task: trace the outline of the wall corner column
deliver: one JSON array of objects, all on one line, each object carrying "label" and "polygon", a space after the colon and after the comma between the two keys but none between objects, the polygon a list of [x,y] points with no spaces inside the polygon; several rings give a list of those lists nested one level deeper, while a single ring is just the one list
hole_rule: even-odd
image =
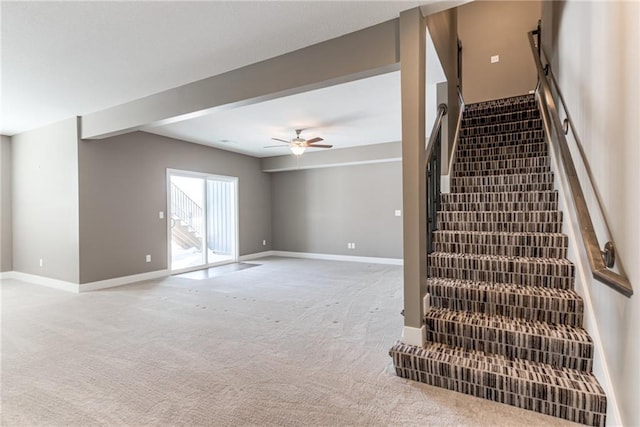
[{"label": "wall corner column", "polygon": [[426,329],[424,323],[423,298],[426,293],[427,260],[426,255],[426,205],[425,130],[426,22],[419,7],[400,13],[400,52],[401,74],[402,132],[403,218],[404,282],[404,319],[403,342],[410,345],[423,346],[425,342]]}]

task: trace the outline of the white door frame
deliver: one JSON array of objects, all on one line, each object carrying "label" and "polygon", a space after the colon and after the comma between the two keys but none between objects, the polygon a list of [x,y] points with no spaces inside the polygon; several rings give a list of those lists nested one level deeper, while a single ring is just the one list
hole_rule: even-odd
[{"label": "white door frame", "polygon": [[[227,176],[208,173],[204,173],[170,168],[166,168],[166,209],[167,239],[166,243],[167,247],[167,268],[171,274],[176,274],[203,269],[238,262],[239,258],[239,205],[238,201],[239,185],[239,181],[238,177]],[[233,200],[235,237],[234,238],[232,256],[230,260],[208,263],[208,252],[206,239],[208,235],[208,220],[206,214],[204,227],[205,231],[204,243],[205,259],[205,264],[199,266],[180,269],[172,270],[172,251],[171,244],[172,240],[171,221],[171,177],[172,175],[205,179],[204,193],[204,209],[207,213],[207,191],[206,180],[211,179],[221,181],[225,181],[234,183]]]}]

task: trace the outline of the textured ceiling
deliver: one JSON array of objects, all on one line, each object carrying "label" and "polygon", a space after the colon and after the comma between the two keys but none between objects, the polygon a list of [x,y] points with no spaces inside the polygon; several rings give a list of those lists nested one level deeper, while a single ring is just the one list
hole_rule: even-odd
[{"label": "textured ceiling", "polygon": [[[1,133],[11,135],[70,117],[90,113],[304,47],[397,17],[399,12],[428,2],[424,1],[349,1],[287,2],[265,1],[254,2],[234,1],[186,2],[182,1],[94,2],[71,1],[55,2],[1,1],[0,5],[1,19]],[[290,123],[278,122],[273,126],[285,126]]]},{"label": "textured ceiling", "polygon": [[[430,7],[443,3],[424,1],[284,1],[232,1],[44,2],[19,2],[1,1],[1,134],[11,135],[61,120],[98,111],[327,40],[397,17],[401,11],[426,4]],[[149,132],[258,157],[289,154],[288,148],[263,148],[275,144],[272,137],[289,140],[295,136],[295,129],[305,129],[302,136],[308,138],[319,136],[336,149],[396,141],[401,139],[400,84],[399,71],[256,104],[221,111],[164,126],[144,129]],[[429,83],[445,80],[432,45],[428,43]]]}]

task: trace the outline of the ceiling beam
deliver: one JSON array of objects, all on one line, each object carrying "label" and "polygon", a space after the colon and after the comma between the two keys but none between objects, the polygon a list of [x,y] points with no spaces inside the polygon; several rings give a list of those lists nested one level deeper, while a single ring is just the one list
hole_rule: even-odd
[{"label": "ceiling beam", "polygon": [[81,138],[86,139],[99,139],[193,118],[221,109],[251,104],[376,75],[399,69],[399,19],[395,19],[292,52],[201,80],[107,109],[86,115],[81,117]]}]

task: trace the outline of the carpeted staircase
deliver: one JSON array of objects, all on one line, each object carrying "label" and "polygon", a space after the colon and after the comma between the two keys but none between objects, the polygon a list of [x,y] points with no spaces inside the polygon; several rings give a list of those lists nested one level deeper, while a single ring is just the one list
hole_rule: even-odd
[{"label": "carpeted staircase", "polygon": [[390,351],[398,376],[592,426],[605,426],[606,395],[592,373],[593,357],[593,342],[583,327],[583,301],[574,291],[574,265],[566,259],[568,236],[561,234],[562,214],[558,209],[558,194],[553,188],[553,179],[539,112],[533,94],[469,105],[465,109],[451,182],[451,193],[441,195],[434,241],[434,252],[428,255],[428,274],[427,287],[431,308],[426,314],[427,342],[424,348],[397,343]]}]

